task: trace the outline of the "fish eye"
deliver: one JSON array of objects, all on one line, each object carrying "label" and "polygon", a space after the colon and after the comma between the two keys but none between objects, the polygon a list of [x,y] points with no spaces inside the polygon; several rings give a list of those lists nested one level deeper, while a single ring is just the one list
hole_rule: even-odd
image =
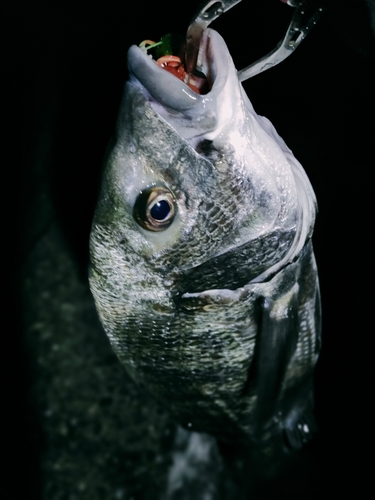
[{"label": "fish eye", "polygon": [[133,217],[140,226],[151,231],[162,231],[168,228],[173,221],[175,214],[175,201],[171,192],[165,188],[159,187],[155,187],[141,192],[138,196],[134,205],[133,212]]}]

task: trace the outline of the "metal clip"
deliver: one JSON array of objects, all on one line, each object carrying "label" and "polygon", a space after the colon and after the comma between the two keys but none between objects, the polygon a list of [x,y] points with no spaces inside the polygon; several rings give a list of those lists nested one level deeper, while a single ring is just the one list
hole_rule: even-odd
[{"label": "metal clip", "polygon": [[290,0],[287,3],[297,7],[290,24],[284,37],[279,43],[274,50],[262,58],[243,69],[238,72],[239,81],[243,81],[252,77],[278,64],[287,58],[300,44],[315,25],[324,11],[323,7],[317,7],[315,0],[298,1]]},{"label": "metal clip", "polygon": [[[238,72],[239,81],[243,81],[256,75],[278,64],[288,57],[299,45],[317,22],[324,10],[321,5],[324,0],[280,0],[297,9],[296,10],[285,35],[276,48],[264,57]],[[185,62],[187,73],[193,73],[197,68],[197,62],[199,49],[199,45],[203,32],[209,24],[242,0],[210,0],[202,6],[194,17],[189,26],[187,32],[186,41]]]}]

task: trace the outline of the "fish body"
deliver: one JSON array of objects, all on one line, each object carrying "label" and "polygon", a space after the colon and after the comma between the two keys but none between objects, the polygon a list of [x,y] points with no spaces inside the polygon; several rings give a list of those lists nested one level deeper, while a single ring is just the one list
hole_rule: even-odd
[{"label": "fish body", "polygon": [[130,78],[126,85],[113,145],[106,161],[101,192],[92,227],[90,285],[101,321],[115,351],[131,377],[164,403],[178,422],[189,429],[214,435],[225,441],[246,440],[265,447],[270,441],[298,449],[309,436],[311,428],[312,376],[320,345],[320,303],[317,271],[311,242],[316,210],[315,196],[304,170],[267,119],[256,114],[238,79],[234,65],[224,41],[217,32],[206,28],[200,47],[199,58],[210,85],[210,92],[198,95],[181,81],[160,68],[138,47],[130,47],[128,59]]}]

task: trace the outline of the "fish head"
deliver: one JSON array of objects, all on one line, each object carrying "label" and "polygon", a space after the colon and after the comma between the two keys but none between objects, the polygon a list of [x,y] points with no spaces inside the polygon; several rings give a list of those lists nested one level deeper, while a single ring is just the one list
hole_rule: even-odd
[{"label": "fish head", "polygon": [[[302,243],[311,232],[315,215],[315,200],[310,184],[305,177],[302,190],[299,181],[303,171],[268,120],[256,114],[240,83],[231,57],[223,38],[214,30],[206,29],[201,42],[200,53],[201,63],[210,85],[210,91],[203,95],[197,94],[184,83],[159,67],[146,53],[136,46],[129,48],[128,61],[131,81],[127,82],[117,125],[115,143],[107,159],[101,198],[99,202],[95,223],[105,214],[106,225],[123,236],[123,251],[139,254],[145,261],[156,263],[161,271],[165,264],[167,271],[193,268],[213,257],[240,246],[277,229],[296,235]],[[170,210],[164,223],[147,223],[146,207],[156,203],[166,203]],[[281,260],[281,256],[276,254],[274,264]]]}]

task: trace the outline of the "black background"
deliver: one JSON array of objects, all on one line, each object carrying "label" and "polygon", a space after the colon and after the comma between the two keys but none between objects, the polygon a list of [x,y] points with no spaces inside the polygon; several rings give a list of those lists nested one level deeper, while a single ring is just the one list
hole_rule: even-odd
[{"label": "black background", "polygon": [[[5,293],[12,300],[4,315],[4,384],[3,416],[8,417],[2,430],[10,445],[5,450],[10,472],[6,472],[3,488],[10,486],[8,498],[41,498],[39,472],[40,444],[32,435],[37,426],[29,395],[32,382],[30,352],[24,345],[21,298],[19,292],[22,264],[53,220],[61,227],[82,276],[86,275],[88,238],[100,177],[101,162],[115,122],[124,83],[127,77],[126,54],[129,46],[146,38],[156,39],[170,31],[184,33],[189,21],[200,2],[161,1],[150,4],[115,0],[99,1],[17,1],[3,4],[5,32],[3,68],[5,123],[7,133],[2,147],[5,179],[3,185],[5,205],[2,220],[6,257],[3,261],[4,277],[10,272],[11,281]],[[304,166],[317,195],[319,210],[314,237],[314,246],[320,274],[323,312],[323,347],[316,375],[316,409],[319,431],[311,449],[319,465],[312,471],[319,486],[341,498],[367,496],[373,483],[370,474],[371,441],[374,413],[372,407],[373,318],[374,252],[372,211],[374,158],[375,27],[371,30],[370,4],[375,18],[374,2],[333,1],[317,26],[293,55],[279,66],[243,84],[257,112],[268,117]],[[226,14],[213,25],[223,36],[239,69],[273,49],[290,19],[291,9],[273,0],[255,3],[248,0]]]}]

